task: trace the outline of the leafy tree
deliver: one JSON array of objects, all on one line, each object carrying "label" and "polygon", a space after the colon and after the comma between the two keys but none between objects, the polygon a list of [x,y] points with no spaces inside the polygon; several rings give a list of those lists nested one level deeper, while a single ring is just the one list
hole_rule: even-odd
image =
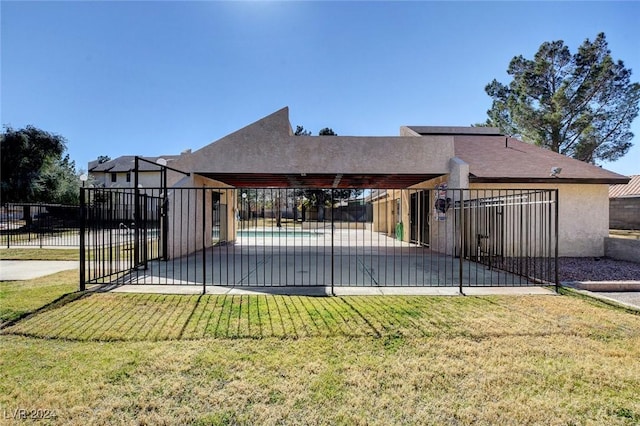
[{"label": "leafy tree", "polygon": [[593,42],[587,38],[573,55],[563,41],[544,42],[532,61],[520,55],[512,59],[506,72],[514,78],[507,86],[494,79],[484,90],[494,100],[488,114],[487,124],[498,127],[506,134],[517,135],[528,141],[560,153],[586,162],[595,163],[600,160],[613,161],[625,155],[631,146],[633,135],[630,131],[630,125],[639,112],[640,84],[631,81],[631,70],[626,68],[622,61],[613,61],[604,33],[600,33]]},{"label": "leafy tree", "polygon": [[296,126],[296,130],[294,133],[295,136],[310,136],[311,134],[311,132],[307,130],[305,130],[303,126],[298,125]]},{"label": "leafy tree", "polygon": [[30,125],[22,129],[16,130],[10,127],[5,128],[0,138],[1,186],[2,202],[35,202],[40,201],[63,202],[69,199],[69,190],[78,191],[78,180],[75,176],[75,165],[67,156],[63,158],[63,154],[66,149],[66,141],[62,136],[41,130]]},{"label": "leafy tree", "polygon": [[[357,196],[362,193],[362,190],[356,189],[334,189],[333,192],[329,189],[304,189],[296,192],[297,197],[305,197],[305,207],[315,207],[319,208],[318,213],[318,220],[324,220],[324,211],[321,207],[329,206],[333,196],[333,201],[344,200]],[[331,128],[325,127],[319,131],[318,136],[339,136]],[[308,136],[312,133],[304,129],[304,127],[298,125],[296,130],[295,135],[304,135]]]},{"label": "leafy tree", "polygon": [[110,157],[106,155],[99,155],[97,159],[98,164],[102,164],[111,160],[111,157]]},{"label": "leafy tree", "polygon": [[79,200],[79,191],[80,181],[75,169],[75,162],[71,160],[67,154],[64,158],[58,159],[49,158],[44,164],[38,177],[34,182],[34,188],[38,202],[68,204],[77,204]]},{"label": "leafy tree", "polygon": [[325,127],[319,131],[319,136],[338,136],[331,128]]}]

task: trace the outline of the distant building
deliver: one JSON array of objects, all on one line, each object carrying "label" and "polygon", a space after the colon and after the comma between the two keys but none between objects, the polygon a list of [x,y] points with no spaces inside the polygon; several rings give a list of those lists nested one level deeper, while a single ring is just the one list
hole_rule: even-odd
[{"label": "distant building", "polygon": [[[88,163],[88,171],[94,179],[97,186],[107,188],[133,188],[135,180],[135,156],[131,155],[125,155],[99,164],[98,159]],[[166,165],[170,166],[181,155],[165,155],[157,157],[139,156],[143,159],[148,161],[139,161],[138,170],[138,183],[144,187],[159,187],[161,184],[161,166],[156,166],[148,162],[156,163],[160,159],[166,160]]]},{"label": "distant building", "polygon": [[610,185],[609,189],[609,225],[610,229],[640,230],[640,175],[631,175],[631,181],[627,184]]}]

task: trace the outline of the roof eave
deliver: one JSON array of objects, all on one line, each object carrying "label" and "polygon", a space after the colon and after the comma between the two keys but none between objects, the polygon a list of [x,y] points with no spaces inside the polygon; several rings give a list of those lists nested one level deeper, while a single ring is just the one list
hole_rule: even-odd
[{"label": "roof eave", "polygon": [[470,183],[535,183],[558,184],[626,184],[630,179],[626,177],[614,178],[616,177],[606,178],[571,178],[551,177],[547,178],[521,177],[485,177],[471,176],[470,174],[469,179]]}]

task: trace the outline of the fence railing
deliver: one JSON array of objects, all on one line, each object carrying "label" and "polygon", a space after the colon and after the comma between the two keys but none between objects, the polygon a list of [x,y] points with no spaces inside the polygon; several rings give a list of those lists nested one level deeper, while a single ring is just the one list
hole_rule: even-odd
[{"label": "fence railing", "polygon": [[309,200],[310,189],[203,188],[84,189],[81,196],[82,220],[81,283],[183,284],[210,286],[460,286],[522,286],[540,283],[557,283],[557,219],[558,195],[556,190],[428,189],[338,191],[324,190],[321,207]]},{"label": "fence railing", "polygon": [[0,243],[7,247],[55,247],[59,246],[70,247],[79,247],[80,209],[78,205],[68,205],[37,203],[10,203],[2,206],[0,214]]}]

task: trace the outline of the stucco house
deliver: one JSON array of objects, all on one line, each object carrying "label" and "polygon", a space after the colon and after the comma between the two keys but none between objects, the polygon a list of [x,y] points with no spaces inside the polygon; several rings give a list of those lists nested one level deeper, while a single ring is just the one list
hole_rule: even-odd
[{"label": "stucco house", "polygon": [[[630,178],[500,134],[497,128],[462,127],[402,126],[398,136],[296,136],[285,107],[193,152],[165,157],[166,162],[147,157],[135,167],[135,157],[124,157],[89,168],[92,174],[102,174],[105,187],[83,190],[92,235],[87,248],[96,252],[87,259],[108,259],[100,262],[86,263],[82,282],[97,282],[194,283],[226,285],[290,286],[294,285],[439,286],[528,285],[533,282],[558,282],[556,256],[604,256],[609,227],[609,185],[626,185]],[[306,191],[321,193],[322,214],[304,216]],[[122,246],[124,250],[115,250],[101,241]],[[112,211],[123,212],[114,223]],[[279,213],[284,210],[287,214],[284,226]]]},{"label": "stucco house", "polygon": [[[399,136],[358,137],[354,136],[297,136],[293,133],[286,107],[198,150],[175,159],[171,166],[192,173],[189,177],[174,175],[176,186],[207,186],[231,188],[295,187],[384,189],[384,197],[378,197],[373,203],[387,203],[390,212],[397,208],[405,217],[404,223],[413,222],[410,216],[416,205],[423,205],[421,216],[434,215],[433,199],[419,199],[423,195],[414,195],[413,208],[410,194],[399,189],[431,190],[445,183],[447,187],[472,191],[476,189],[539,189],[558,190],[559,201],[558,222],[558,256],[603,256],[605,239],[609,228],[609,184],[627,184],[630,178],[500,134],[497,128],[477,127],[451,127],[401,126]],[[384,223],[374,215],[374,228],[392,235],[395,219]],[[233,217],[233,203],[229,201],[227,216]],[[401,238],[408,241],[413,237],[408,230]],[[423,235],[424,243],[435,243]]]},{"label": "stucco house", "polygon": [[632,230],[640,230],[640,175],[632,175],[628,184],[623,184],[611,185],[609,188],[609,225],[610,229]]}]

